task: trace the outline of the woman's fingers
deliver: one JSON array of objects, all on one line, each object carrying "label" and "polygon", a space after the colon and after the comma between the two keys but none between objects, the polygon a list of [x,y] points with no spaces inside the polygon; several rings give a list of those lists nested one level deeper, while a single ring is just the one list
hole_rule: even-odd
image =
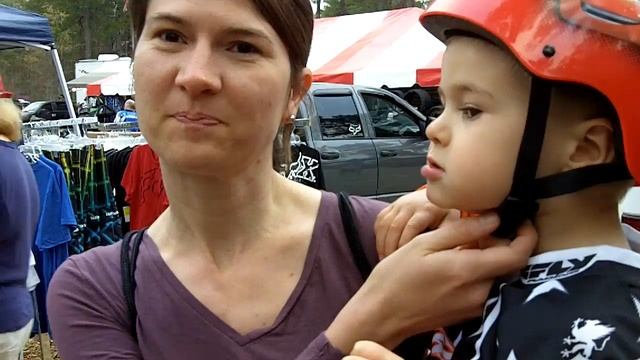
[{"label": "woman's fingers", "polygon": [[476,268],[475,274],[478,279],[487,279],[494,278],[509,273],[518,271],[526,265],[529,258],[534,251],[537,245],[538,235],[530,221],[528,221],[519,228],[516,239],[506,244],[497,241],[495,245],[482,250],[478,250],[477,256],[469,257],[469,266]]},{"label": "woman's fingers", "polygon": [[488,213],[476,217],[466,218],[456,221],[444,223],[440,228],[418,236],[411,243],[421,248],[427,254],[438,251],[453,249],[465,245],[472,243],[476,243],[480,240],[489,236],[496,229],[499,224],[499,217],[494,213]]},{"label": "woman's fingers", "polygon": [[376,248],[379,259],[384,258],[385,250],[385,241],[389,230],[390,224],[393,219],[395,215],[396,210],[392,204],[387,207],[380,212],[376,219],[374,227],[375,232],[376,236]]},{"label": "woman's fingers", "polygon": [[422,189],[403,196],[391,204],[380,213],[376,220],[375,226],[376,238],[376,247],[378,254],[381,259],[389,255],[429,228],[435,228],[454,211],[446,210],[441,209],[430,203],[426,197],[426,190]]},{"label": "woman's fingers", "polygon": [[388,256],[392,253],[399,248],[399,242],[402,233],[410,219],[413,214],[408,211],[400,211],[391,222],[387,233],[385,239],[383,239],[384,243],[383,254],[384,257]]},{"label": "woman's fingers", "polygon": [[352,356],[356,356],[353,360],[357,359],[378,360],[403,360],[401,358],[391,351],[380,345],[374,342],[370,341],[358,341],[355,345],[351,353]]},{"label": "woman's fingers", "polygon": [[419,212],[414,214],[407,222],[401,234],[397,247],[399,248],[405,245],[414,238],[418,235],[424,232],[426,228],[432,227],[436,225],[436,216],[431,212]]}]

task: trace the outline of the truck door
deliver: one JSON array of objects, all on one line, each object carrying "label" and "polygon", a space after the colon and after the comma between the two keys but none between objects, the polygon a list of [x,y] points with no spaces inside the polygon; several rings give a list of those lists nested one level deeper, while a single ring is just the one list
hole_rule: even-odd
[{"label": "truck door", "polygon": [[378,166],[376,153],[368,128],[364,126],[354,93],[350,89],[328,90],[317,90],[313,94],[317,123],[312,125],[314,130],[314,144],[320,153],[321,163],[325,186],[328,191],[344,191],[354,195],[375,196],[377,189]]},{"label": "truck door", "polygon": [[365,104],[373,133],[373,141],[378,159],[378,185],[377,194],[381,197],[413,191],[425,183],[419,172],[420,168],[425,164],[428,147],[428,142],[419,124],[425,121],[391,96],[380,93],[361,91],[360,94]]}]

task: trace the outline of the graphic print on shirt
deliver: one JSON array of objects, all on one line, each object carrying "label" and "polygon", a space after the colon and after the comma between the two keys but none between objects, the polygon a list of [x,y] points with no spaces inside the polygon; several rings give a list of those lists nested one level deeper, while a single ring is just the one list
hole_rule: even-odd
[{"label": "graphic print on shirt", "polygon": [[537,297],[549,293],[553,291],[559,291],[568,294],[568,292],[560,282],[556,280],[551,280],[541,284],[533,289],[530,294],[525,301],[524,304],[528,303]]},{"label": "graphic print on shirt", "polygon": [[611,334],[615,333],[615,327],[604,324],[599,320],[587,320],[579,318],[573,322],[571,329],[571,335],[563,340],[563,344],[568,346],[561,353],[563,359],[580,360],[587,360],[592,359],[593,352],[602,352],[611,338]]},{"label": "graphic print on shirt", "polygon": [[538,283],[553,279],[565,278],[576,274],[587,269],[593,263],[596,256],[595,254],[584,257],[558,261],[549,263],[533,264],[529,266],[523,271],[522,278],[523,283],[528,284]]},{"label": "graphic print on shirt", "polygon": [[[632,294],[632,298],[639,320],[640,318],[640,300],[634,296]],[[640,335],[637,340],[637,343],[640,343]]]},{"label": "graphic print on shirt", "polygon": [[288,176],[289,179],[294,181],[303,180],[315,183],[317,178],[313,172],[319,168],[319,161],[311,157],[298,153],[298,159],[290,165],[290,172]]},{"label": "graphic print on shirt", "polygon": [[163,196],[165,192],[163,184],[161,175],[161,171],[159,167],[154,167],[144,172],[141,181],[141,203],[144,204],[151,198],[155,198]]}]

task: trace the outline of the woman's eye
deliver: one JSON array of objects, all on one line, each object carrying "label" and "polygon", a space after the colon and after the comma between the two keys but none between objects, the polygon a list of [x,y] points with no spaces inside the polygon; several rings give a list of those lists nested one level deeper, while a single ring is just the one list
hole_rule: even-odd
[{"label": "woman's eye", "polygon": [[174,31],[164,31],[159,34],[159,38],[164,41],[174,43],[183,42],[183,40],[182,36],[178,33]]},{"label": "woman's eye", "polygon": [[238,42],[234,44],[233,44],[230,49],[231,51],[243,54],[254,54],[260,53],[260,50],[255,46],[249,43],[245,42]]},{"label": "woman's eye", "polygon": [[470,107],[465,107],[460,110],[464,119],[468,119],[468,120],[476,118],[476,117],[482,113],[482,111],[476,108]]}]

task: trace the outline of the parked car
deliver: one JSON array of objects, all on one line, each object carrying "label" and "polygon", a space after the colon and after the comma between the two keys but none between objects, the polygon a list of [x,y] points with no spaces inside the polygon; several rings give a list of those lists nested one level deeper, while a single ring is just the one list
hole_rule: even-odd
[{"label": "parked car", "polygon": [[31,103],[22,110],[22,121],[27,122],[45,120],[57,120],[68,119],[70,116],[68,109],[64,101],[36,101]]},{"label": "parked car", "polygon": [[[427,120],[425,116],[401,98],[386,90],[359,86],[332,84],[314,83],[302,102],[297,116],[295,137],[317,152],[317,170],[322,173],[312,177],[318,179],[319,187],[331,191],[344,191],[350,194],[378,198],[389,202],[405,193],[413,191],[425,183],[418,170],[424,165],[428,148],[428,141],[425,135]],[[291,168],[290,178],[303,177],[314,159],[307,159],[306,164],[299,164],[302,158],[299,154]]]}]

